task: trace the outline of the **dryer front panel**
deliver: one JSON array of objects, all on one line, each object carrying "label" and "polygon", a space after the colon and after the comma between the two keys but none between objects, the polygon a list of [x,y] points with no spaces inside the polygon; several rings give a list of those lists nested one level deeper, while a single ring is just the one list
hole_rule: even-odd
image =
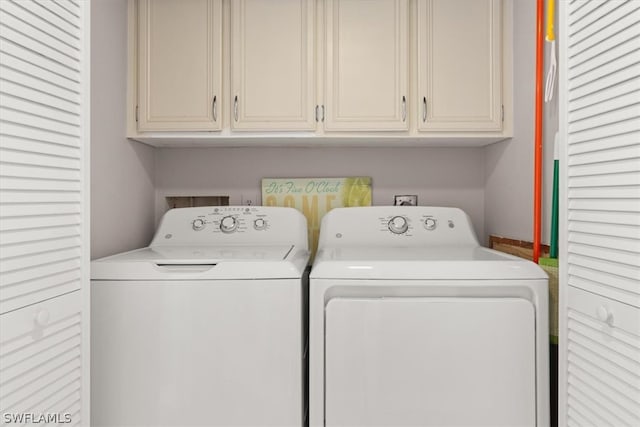
[{"label": "dryer front panel", "polygon": [[536,426],[535,319],[534,308],[530,301],[520,298],[458,298],[440,297],[348,298],[339,297],[330,299],[325,308],[325,426],[450,426],[471,425]]}]

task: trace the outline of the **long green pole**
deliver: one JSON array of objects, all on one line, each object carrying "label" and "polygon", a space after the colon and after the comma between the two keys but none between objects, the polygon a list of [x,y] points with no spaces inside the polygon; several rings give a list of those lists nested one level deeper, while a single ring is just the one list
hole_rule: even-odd
[{"label": "long green pole", "polygon": [[559,202],[559,171],[558,134],[556,133],[554,141],[554,158],[553,181],[552,206],[551,221],[550,251],[549,256],[552,258],[558,258],[558,242]]}]

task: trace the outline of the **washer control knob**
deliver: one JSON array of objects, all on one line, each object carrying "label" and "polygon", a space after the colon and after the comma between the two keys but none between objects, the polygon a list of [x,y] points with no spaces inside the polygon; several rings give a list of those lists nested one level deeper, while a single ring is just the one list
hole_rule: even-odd
[{"label": "washer control knob", "polygon": [[396,216],[391,218],[388,223],[388,227],[391,232],[395,234],[401,234],[405,233],[408,229],[408,223],[406,218],[401,216]]},{"label": "washer control knob", "polygon": [[221,220],[220,225],[220,230],[225,233],[230,233],[235,232],[238,226],[238,221],[235,217],[231,216],[226,216]]},{"label": "washer control knob", "polygon": [[262,218],[258,218],[254,220],[254,228],[257,230],[262,230],[266,229],[267,223],[268,222],[264,219]]},{"label": "washer control knob", "polygon": [[193,230],[198,231],[202,230],[206,225],[205,220],[201,219],[202,218],[198,218],[192,221],[192,226]]},{"label": "washer control knob", "polygon": [[425,218],[424,224],[425,228],[430,231],[435,229],[437,227],[437,223],[436,219],[432,218],[427,218],[426,220]]}]

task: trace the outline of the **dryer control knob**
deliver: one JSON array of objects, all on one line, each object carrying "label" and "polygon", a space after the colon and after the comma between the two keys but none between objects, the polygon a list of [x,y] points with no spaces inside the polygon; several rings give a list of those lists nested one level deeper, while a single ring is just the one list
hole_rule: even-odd
[{"label": "dryer control knob", "polygon": [[405,233],[408,229],[408,223],[406,218],[401,216],[396,216],[390,219],[388,223],[388,227],[391,232],[395,234],[401,234]]},{"label": "dryer control knob", "polygon": [[426,220],[425,218],[424,224],[425,228],[430,231],[435,229],[437,227],[437,223],[436,219],[432,218],[427,218]]},{"label": "dryer control knob", "polygon": [[220,230],[225,233],[230,233],[235,232],[238,226],[238,221],[235,217],[231,216],[227,216],[223,218],[222,219],[220,223]]},{"label": "dryer control knob", "polygon": [[195,231],[199,231],[203,229],[206,225],[205,221],[202,219],[198,218],[192,221],[192,227]]}]

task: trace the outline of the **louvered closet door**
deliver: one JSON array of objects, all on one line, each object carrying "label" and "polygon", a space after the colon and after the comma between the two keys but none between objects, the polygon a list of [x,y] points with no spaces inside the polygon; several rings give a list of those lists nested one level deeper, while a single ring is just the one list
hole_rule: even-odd
[{"label": "louvered closet door", "polygon": [[560,2],[560,124],[563,145],[561,151],[562,178],[561,189],[561,290],[560,425],[597,425],[640,426],[640,1],[593,1],[575,0]]},{"label": "louvered closet door", "polygon": [[65,425],[88,424],[88,365],[88,259],[88,173],[89,1],[61,0],[0,0],[0,321],[2,335],[0,339],[0,413],[3,422],[17,423],[21,416],[37,416],[31,422],[51,421],[52,413],[70,414],[71,421],[60,418],[52,420],[66,421]]},{"label": "louvered closet door", "polygon": [[62,296],[36,304],[3,315],[0,325],[1,338],[0,365],[0,412],[3,422],[7,422],[7,415],[17,425],[21,415],[30,414],[49,416],[56,413],[58,420],[70,425],[87,425],[89,422],[81,422],[85,417],[81,416],[82,404],[82,315],[78,308],[81,304],[81,292],[73,292]]}]

